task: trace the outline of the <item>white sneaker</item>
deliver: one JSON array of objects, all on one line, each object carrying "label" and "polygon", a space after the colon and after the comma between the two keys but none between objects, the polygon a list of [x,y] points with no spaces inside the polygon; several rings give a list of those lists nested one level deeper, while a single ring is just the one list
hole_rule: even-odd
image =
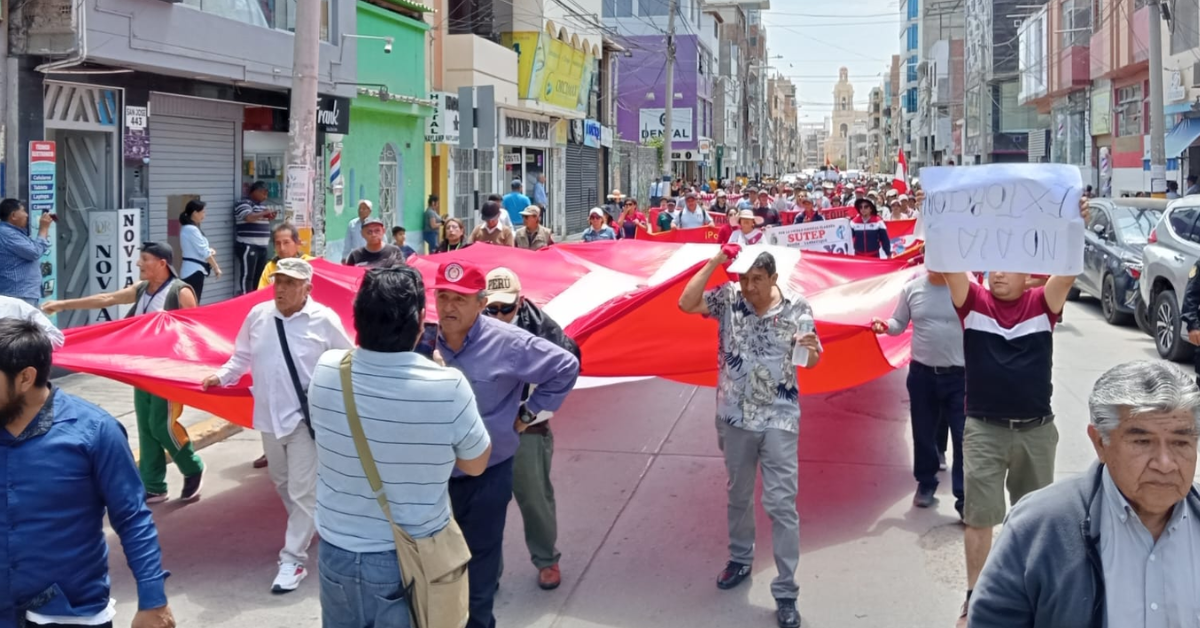
[{"label": "white sneaker", "polygon": [[286,593],[295,590],[303,579],[307,576],[307,572],[302,564],[286,562],[281,564],[277,575],[272,586],[272,592],[276,594]]}]

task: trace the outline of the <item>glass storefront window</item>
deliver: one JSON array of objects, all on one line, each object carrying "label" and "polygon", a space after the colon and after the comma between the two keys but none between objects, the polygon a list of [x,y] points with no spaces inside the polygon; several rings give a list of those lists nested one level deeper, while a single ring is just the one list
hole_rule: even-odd
[{"label": "glass storefront window", "polygon": [[[257,26],[295,32],[296,0],[182,0],[181,4],[209,13]],[[320,36],[323,41],[330,41],[330,27],[332,8],[330,0],[321,0],[322,12]]]}]

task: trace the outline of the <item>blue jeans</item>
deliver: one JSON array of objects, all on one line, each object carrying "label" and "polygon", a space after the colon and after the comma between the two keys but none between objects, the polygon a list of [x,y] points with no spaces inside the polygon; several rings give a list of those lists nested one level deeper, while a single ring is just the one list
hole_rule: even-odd
[{"label": "blue jeans", "polygon": [[319,564],[320,598],[323,628],[411,628],[410,606],[402,593],[399,567],[395,551],[374,553],[354,553],[339,548],[322,539],[319,546]]},{"label": "blue jeans", "polygon": [[965,371],[961,368],[936,368],[913,361],[910,366],[907,382],[910,397],[914,448],[914,476],[921,488],[936,490],[938,485],[939,453],[938,437],[939,425],[943,421],[948,424],[953,444],[953,461],[951,469],[953,494],[960,502],[963,498],[963,486],[962,445],[965,420]]},{"label": "blue jeans", "polygon": [[514,460],[510,459],[494,465],[478,477],[452,477],[449,483],[449,490],[454,517],[459,524],[472,555],[468,567],[470,616],[466,628],[494,628],[496,623],[493,613],[494,599],[501,572],[503,538],[508,504],[512,498]]},{"label": "blue jeans", "polygon": [[[428,229],[424,232],[423,239],[428,249],[428,254],[432,254],[437,252],[439,246],[438,231],[437,229],[431,230]],[[418,253],[425,253],[425,251],[418,251]]]}]

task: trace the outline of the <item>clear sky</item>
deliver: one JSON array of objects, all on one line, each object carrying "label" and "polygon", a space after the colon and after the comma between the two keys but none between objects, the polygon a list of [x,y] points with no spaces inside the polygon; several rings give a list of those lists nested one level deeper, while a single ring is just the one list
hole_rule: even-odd
[{"label": "clear sky", "polygon": [[771,10],[762,13],[767,30],[768,53],[771,58],[772,72],[784,75],[797,85],[800,123],[821,122],[832,111],[833,91],[840,67],[847,66],[850,80],[854,87],[855,109],[866,110],[870,88],[880,85],[890,69],[891,56],[900,51],[900,17],[899,0],[840,0],[836,1],[796,0],[771,0]]}]

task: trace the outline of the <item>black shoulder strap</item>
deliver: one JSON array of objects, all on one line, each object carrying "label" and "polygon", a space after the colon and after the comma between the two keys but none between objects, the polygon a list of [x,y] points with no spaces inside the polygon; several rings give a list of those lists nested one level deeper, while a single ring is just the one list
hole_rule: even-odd
[{"label": "black shoulder strap", "polygon": [[307,394],[300,381],[296,367],[288,344],[282,318],[273,316],[277,333],[290,377],[295,391],[300,404],[305,423],[311,435],[313,435],[313,429],[311,424]]}]

